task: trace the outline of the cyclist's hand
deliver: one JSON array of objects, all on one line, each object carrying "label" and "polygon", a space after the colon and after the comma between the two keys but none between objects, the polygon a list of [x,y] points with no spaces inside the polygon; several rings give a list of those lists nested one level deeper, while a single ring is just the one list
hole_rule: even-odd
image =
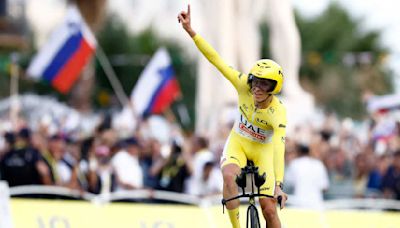
[{"label": "cyclist's hand", "polygon": [[274,197],[275,199],[279,199],[277,198],[280,197],[282,198],[280,206],[280,209],[283,209],[285,206],[285,204],[288,198],[287,194],[283,192],[283,190],[278,186],[275,187],[275,192]]},{"label": "cyclist's hand", "polygon": [[188,5],[188,8],[186,12],[185,11],[181,11],[181,12],[178,16],[178,22],[182,24],[182,26],[188,33],[191,37],[194,37],[196,34],[193,30],[191,26],[191,20],[190,5]]}]

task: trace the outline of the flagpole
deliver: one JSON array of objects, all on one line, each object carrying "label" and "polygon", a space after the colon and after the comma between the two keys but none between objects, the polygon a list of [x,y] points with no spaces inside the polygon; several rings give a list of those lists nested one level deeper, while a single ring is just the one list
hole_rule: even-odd
[{"label": "flagpole", "polygon": [[98,45],[96,48],[96,56],[98,59],[107,77],[110,82],[113,89],[118,99],[122,105],[122,106],[127,105],[128,105],[130,101],[126,94],[125,94],[121,85],[116,75],[101,46]]},{"label": "flagpole", "polygon": [[10,110],[9,114],[10,116],[10,120],[14,128],[17,127],[18,122],[18,118],[20,106],[19,101],[19,72],[18,57],[19,59],[18,53],[12,53],[11,56],[10,74],[11,78],[10,83],[10,99],[11,97],[10,106]]},{"label": "flagpole", "polygon": [[186,126],[187,127],[189,126],[191,121],[188,110],[186,106],[180,98],[177,108],[177,111],[180,118],[182,122],[182,124]]}]

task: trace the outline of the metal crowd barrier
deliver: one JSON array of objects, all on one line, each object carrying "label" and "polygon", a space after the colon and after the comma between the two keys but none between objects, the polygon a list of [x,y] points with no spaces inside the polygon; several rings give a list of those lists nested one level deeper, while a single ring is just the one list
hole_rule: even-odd
[{"label": "metal crowd barrier", "polygon": [[[116,201],[131,200],[135,201],[148,200],[155,200],[180,203],[199,206],[204,206],[217,205],[221,203],[221,195],[216,195],[204,197],[200,197],[193,195],[164,191],[143,189],[126,191],[114,192],[107,194],[95,194],[71,189],[63,187],[55,186],[30,185],[28,186],[18,186],[10,188],[10,197],[26,196],[27,195],[32,196],[36,195],[40,196],[47,195],[84,200],[95,203],[108,203]],[[373,199],[368,198],[364,199],[337,199],[324,201],[323,208],[328,210],[341,209],[357,209],[380,210],[396,210],[400,211],[400,201],[396,200],[382,199]],[[294,199],[294,196],[289,196],[288,206],[296,207],[296,205],[290,203],[290,199]]]}]

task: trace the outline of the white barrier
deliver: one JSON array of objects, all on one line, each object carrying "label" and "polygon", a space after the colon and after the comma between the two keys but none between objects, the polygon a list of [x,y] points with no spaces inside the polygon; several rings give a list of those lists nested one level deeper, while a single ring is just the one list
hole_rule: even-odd
[{"label": "white barrier", "polygon": [[11,214],[10,209],[9,190],[7,182],[1,181],[0,182],[0,228],[10,228],[14,227],[12,225]]},{"label": "white barrier", "polygon": [[90,193],[57,186],[32,185],[27,185],[25,186],[19,186],[11,187],[10,190],[10,196],[29,195],[55,195],[73,198],[82,199],[88,201],[92,201],[97,195]]},{"label": "white barrier", "polygon": [[384,210],[399,210],[400,212],[400,201],[395,200],[381,199],[335,199],[337,200],[333,200],[325,201],[324,205],[325,209],[363,209]]},{"label": "white barrier", "polygon": [[[97,203],[106,203],[123,200],[161,200],[200,206],[206,206],[217,205],[221,203],[222,195],[216,195],[205,197],[200,197],[186,194],[164,191],[141,189],[143,190],[133,190],[129,191],[113,192],[108,195],[98,195],[86,192],[83,192],[62,187],[54,186],[31,185],[29,186],[19,186],[10,188],[10,196],[33,195],[51,195],[65,197],[74,198]],[[338,209],[359,209],[382,210],[400,210],[400,201],[384,199],[336,199],[334,200],[328,200],[324,202],[323,208],[331,210]],[[295,204],[291,204],[290,199],[294,199],[294,196],[289,196],[288,207],[292,207],[296,208]],[[247,199],[241,199],[244,203]]]}]

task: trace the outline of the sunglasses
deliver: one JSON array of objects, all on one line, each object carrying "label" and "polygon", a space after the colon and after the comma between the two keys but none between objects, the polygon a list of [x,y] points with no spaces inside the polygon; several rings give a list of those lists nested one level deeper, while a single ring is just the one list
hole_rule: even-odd
[{"label": "sunglasses", "polygon": [[258,78],[253,76],[253,78],[251,82],[251,88],[253,88],[257,87],[262,90],[267,92],[271,92],[275,87],[276,83],[274,80]]}]

